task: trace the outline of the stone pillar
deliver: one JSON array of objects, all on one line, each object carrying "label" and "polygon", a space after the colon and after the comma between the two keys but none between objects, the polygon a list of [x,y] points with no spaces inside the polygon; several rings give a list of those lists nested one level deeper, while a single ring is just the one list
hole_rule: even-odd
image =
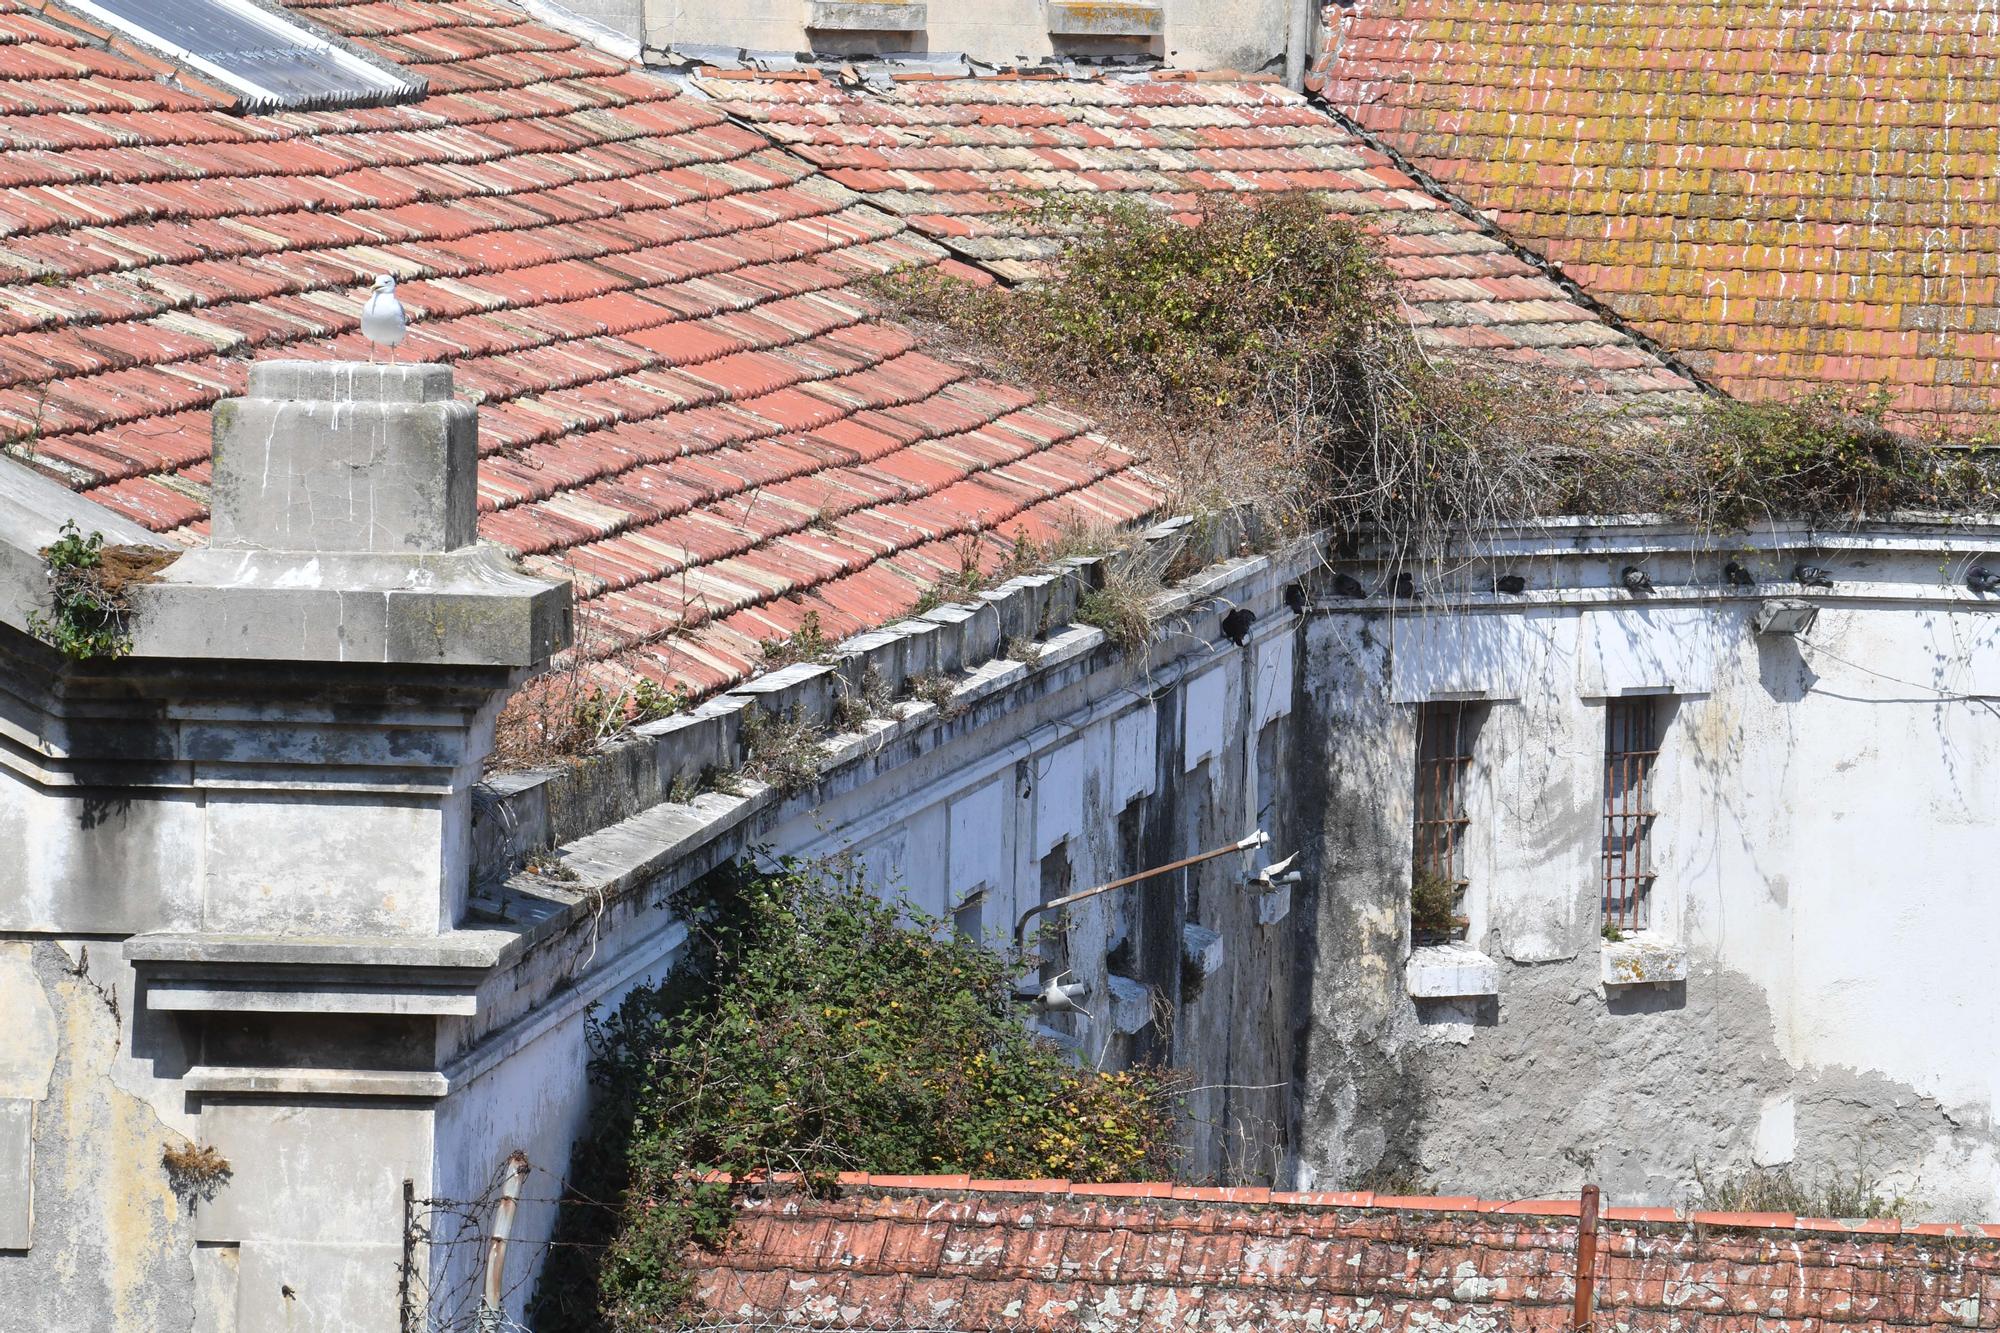
[{"label": "stone pillar", "polygon": [[219,404],[214,416],[211,498],[213,547],[224,549],[413,556],[460,550],[476,541],[476,408],[452,397],[452,375],[446,366],[269,361],[251,366],[248,397]]},{"label": "stone pillar", "polygon": [[[161,1231],[34,1225],[25,1208],[0,1211],[1,1289],[75,1290],[48,1300],[101,1328],[142,1326],[94,1303],[106,1263],[186,1272],[187,1257],[102,1249],[193,1244],[203,1327],[394,1332],[400,1325],[395,1274],[402,1257],[402,1182],[430,1194],[440,1102],[449,1093],[440,1029],[484,1012],[481,993],[515,936],[468,926],[470,796],[503,698],[569,639],[569,592],[476,540],[476,409],[454,398],[448,367],[275,361],[252,366],[248,395],[216,408],[211,540],[128,589],[130,652],[111,660],[67,661],[27,631],[46,594],[40,556],[63,516],[114,544],[161,545],[104,511],[0,459],[0,932],[60,944],[113,1000],[91,1014],[118,1027],[121,1049],[110,1062],[64,1047],[52,1089],[25,1075],[0,1089],[0,1197],[37,1173],[30,1158],[112,1163],[73,1200],[38,1195],[35,1217],[79,1217],[107,1193],[161,1191],[160,1143],[177,1135],[212,1146],[229,1164],[228,1182]],[[44,946],[35,963],[0,957],[0,986],[46,993],[58,954]],[[96,1101],[144,1128],[105,1139],[82,1109]],[[0,1071],[34,1064],[0,1031]],[[3,1114],[31,1093],[63,1115]]]}]

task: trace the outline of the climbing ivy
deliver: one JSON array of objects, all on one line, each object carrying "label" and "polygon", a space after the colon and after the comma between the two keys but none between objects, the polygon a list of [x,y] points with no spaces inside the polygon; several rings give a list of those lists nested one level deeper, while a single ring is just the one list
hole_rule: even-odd
[{"label": "climbing ivy", "polygon": [[572,1188],[536,1302],[534,1326],[544,1332],[657,1328],[686,1300],[690,1286],[689,1248],[718,1241],[728,1230],[731,1187],[703,1182],[699,1173],[802,1172],[810,1189],[827,1190],[840,1170],[1099,1180],[1170,1178],[1177,1163],[1172,1130],[1179,1080],[1157,1068],[1107,1074],[1077,1067],[1059,1048],[1029,1035],[1011,998],[1011,965],[992,950],[946,936],[936,921],[876,897],[835,864],[786,862],[772,872],[736,867],[709,878],[679,904],[693,928],[687,960],[664,984],[637,989],[594,1029],[591,1072],[601,1102],[572,1162]]}]

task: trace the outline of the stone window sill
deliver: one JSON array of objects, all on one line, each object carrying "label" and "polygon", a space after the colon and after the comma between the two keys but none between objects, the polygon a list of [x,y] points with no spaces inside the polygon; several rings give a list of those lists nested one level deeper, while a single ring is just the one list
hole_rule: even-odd
[{"label": "stone window sill", "polygon": [[1411,997],[1421,999],[1477,997],[1498,994],[1498,968],[1493,959],[1470,945],[1455,943],[1414,948],[1406,966],[1406,989]]},{"label": "stone window sill", "polygon": [[1616,942],[1606,941],[1601,947],[1601,982],[1607,986],[1683,983],[1688,977],[1688,957],[1686,947],[1642,932]]}]

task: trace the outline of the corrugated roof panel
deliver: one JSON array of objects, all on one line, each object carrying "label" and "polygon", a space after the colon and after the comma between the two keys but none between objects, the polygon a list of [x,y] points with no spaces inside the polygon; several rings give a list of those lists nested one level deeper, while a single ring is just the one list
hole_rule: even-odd
[{"label": "corrugated roof panel", "polygon": [[70,7],[113,26],[243,96],[251,105],[265,107],[311,107],[392,101],[424,95],[426,82],[383,68],[336,41],[246,0],[65,0]]}]

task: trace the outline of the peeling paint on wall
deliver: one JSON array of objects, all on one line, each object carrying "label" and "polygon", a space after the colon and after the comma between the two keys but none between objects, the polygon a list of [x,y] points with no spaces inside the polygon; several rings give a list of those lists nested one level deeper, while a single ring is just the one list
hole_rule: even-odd
[{"label": "peeling paint on wall", "polygon": [[[38,1333],[72,1329],[124,1333],[175,1333],[195,1327],[192,1238],[160,1163],[162,1147],[177,1137],[144,1101],[117,1087],[112,1073],[125,1039],[125,1006],[114,998],[129,989],[128,972],[110,943],[93,941],[82,965],[52,941],[9,948],[0,958],[0,987],[13,997],[25,981],[41,998],[25,1000],[25,1013],[43,1009],[52,1021],[54,1044],[46,1101],[39,1108],[34,1131],[35,1231],[31,1249],[7,1259],[7,1299],[0,1301],[0,1333]],[[19,1055],[14,1040],[27,1025],[16,1025],[11,1006],[0,1042]],[[29,963],[25,978],[16,962]]]}]

